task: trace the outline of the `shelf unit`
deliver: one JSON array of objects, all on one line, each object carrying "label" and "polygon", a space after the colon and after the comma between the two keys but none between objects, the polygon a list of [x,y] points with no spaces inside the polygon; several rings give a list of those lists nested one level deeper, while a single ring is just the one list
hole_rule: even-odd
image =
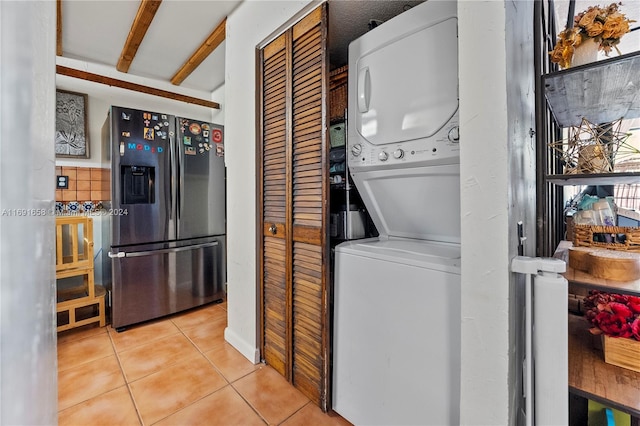
[{"label": "shelf unit", "polygon": [[[563,128],[580,125],[583,117],[591,123],[604,123],[622,119],[640,118],[640,51],[624,55],[565,70],[549,72],[541,76],[538,88],[545,98],[538,97],[537,109],[539,130],[538,141],[538,186],[538,255],[562,257],[562,252],[567,250],[572,244],[563,240],[564,208],[562,197],[564,186],[634,184],[640,183],[640,173],[630,172],[587,174],[562,174],[563,166],[550,150],[548,143],[561,138]],[[586,412],[587,398],[631,414],[632,424],[638,424],[640,413],[640,374],[604,363],[601,346],[588,333],[588,324],[584,318],[569,315],[569,384],[572,397],[571,412],[579,417]],[[624,283],[599,279],[568,267],[565,275],[571,287],[585,290],[590,289],[632,294],[640,294],[640,280]],[[542,71],[543,65],[538,61],[537,70]],[[552,67],[547,61],[547,69]]]},{"label": "shelf unit", "polygon": [[[563,70],[557,70],[557,65],[551,63],[549,53],[553,49],[559,27],[555,25],[555,4],[550,1],[535,2],[535,58],[536,92],[537,208],[537,256],[565,258],[571,242],[564,241],[564,193],[567,186],[640,184],[640,173],[623,170],[611,173],[585,174],[563,174],[564,165],[547,144],[563,139],[563,129],[581,124],[583,118],[595,124],[612,122],[621,119],[640,118],[640,51],[608,58],[603,60]],[[569,376],[571,425],[587,421],[587,398],[630,414],[632,425],[640,425],[640,373],[604,363],[600,341],[589,334],[589,326],[585,318],[569,315]],[[568,266],[565,275],[573,292],[585,292],[589,289],[630,294],[640,294],[640,280],[632,282],[618,282],[596,278]],[[569,6],[567,25],[571,24],[574,13],[572,0]]]},{"label": "shelf unit", "polygon": [[106,325],[105,312],[105,291],[103,287],[94,285],[93,232],[92,218],[85,216],[58,216],[56,220],[56,264],[58,332],[82,326],[96,322],[102,327]]},{"label": "shelf unit", "polygon": [[543,171],[538,173],[539,180],[538,193],[538,211],[539,223],[538,236],[540,249],[538,255],[549,256],[563,237],[563,230],[554,224],[562,223],[562,218],[556,215],[563,210],[562,199],[562,186],[581,185],[597,185],[640,184],[640,172],[622,172],[587,174],[562,174],[563,166],[547,145],[551,141],[560,139],[563,128],[580,125],[583,117],[591,123],[603,123],[623,119],[640,118],[640,98],[637,94],[640,87],[640,51],[639,51],[564,70],[550,72],[541,76],[540,88],[544,94],[544,101],[538,100],[538,114],[542,117],[537,124],[545,130],[538,134],[538,144],[539,156],[538,165]]}]

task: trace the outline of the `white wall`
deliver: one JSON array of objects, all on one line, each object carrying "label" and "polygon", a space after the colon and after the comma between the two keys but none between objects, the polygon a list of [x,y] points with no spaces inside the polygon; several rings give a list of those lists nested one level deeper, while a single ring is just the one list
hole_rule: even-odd
[{"label": "white wall", "polygon": [[[55,267],[54,218],[49,212],[54,206],[54,147],[53,140],[55,120],[55,2],[35,1],[26,2],[0,1],[0,208],[3,212],[0,216],[0,425],[51,425],[57,423],[57,368],[55,302]],[[25,215],[15,214],[24,209],[32,209]]]},{"label": "white wall", "polygon": [[532,48],[533,1],[460,1],[458,7],[459,24],[460,94],[462,245],[462,352],[461,423],[468,425],[514,424],[519,379],[515,344],[518,336],[517,323],[519,295],[509,270],[510,261],[517,253],[516,222],[522,219],[529,237],[528,248],[535,247],[535,144],[528,131],[534,127],[533,59]]},{"label": "white wall", "polygon": [[224,337],[246,357],[253,362],[259,362],[257,342],[256,233],[256,168],[255,159],[256,151],[255,76],[256,62],[255,49],[258,44],[307,5],[310,1],[244,1],[227,19],[225,89],[226,96],[225,121],[227,180],[227,241],[228,267],[227,271],[228,293],[228,324]]}]

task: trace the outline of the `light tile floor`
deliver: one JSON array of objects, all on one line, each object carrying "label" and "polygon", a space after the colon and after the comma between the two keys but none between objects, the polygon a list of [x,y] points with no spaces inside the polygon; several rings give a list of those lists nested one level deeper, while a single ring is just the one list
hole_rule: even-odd
[{"label": "light tile floor", "polygon": [[207,306],[128,329],[120,334],[110,327],[92,327],[66,331],[58,334],[58,383],[59,425],[249,425],[350,425],[336,413],[326,414],[269,366],[252,364],[223,339],[226,322],[226,303]]}]

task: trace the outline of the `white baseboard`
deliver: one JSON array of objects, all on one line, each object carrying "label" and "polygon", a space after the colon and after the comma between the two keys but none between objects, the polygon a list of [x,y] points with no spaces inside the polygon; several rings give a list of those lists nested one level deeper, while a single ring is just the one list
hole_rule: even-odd
[{"label": "white baseboard", "polygon": [[260,356],[259,349],[254,345],[250,344],[237,335],[238,334],[228,327],[226,327],[224,332],[224,336],[225,340],[241,353],[244,356],[250,361],[256,364],[260,363]]}]

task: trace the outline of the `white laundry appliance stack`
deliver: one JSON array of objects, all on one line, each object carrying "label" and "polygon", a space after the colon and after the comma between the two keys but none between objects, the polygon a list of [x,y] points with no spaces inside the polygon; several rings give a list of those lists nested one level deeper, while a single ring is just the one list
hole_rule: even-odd
[{"label": "white laundry appliance stack", "polygon": [[458,111],[458,56],[456,2],[429,0],[380,25],[352,43],[349,48],[348,165],[355,184],[380,234],[379,238],[353,241],[336,246],[333,365],[333,409],[354,424],[414,424],[449,425],[459,423],[460,359],[460,197]]}]

